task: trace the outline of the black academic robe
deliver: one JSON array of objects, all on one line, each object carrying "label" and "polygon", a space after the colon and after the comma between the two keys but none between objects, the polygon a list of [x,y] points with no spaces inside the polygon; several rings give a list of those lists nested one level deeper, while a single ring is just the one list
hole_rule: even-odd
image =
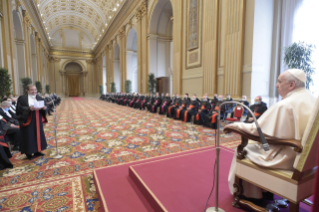
[{"label": "black academic robe", "polygon": [[144,99],[144,96],[140,96],[134,104],[133,108],[134,106],[134,109],[140,109],[141,105],[141,103]]},{"label": "black academic robe", "polygon": [[147,96],[141,101],[140,106],[140,110],[144,110],[146,106],[148,101],[149,101],[150,97],[148,96]]},{"label": "black academic robe", "polygon": [[9,112],[11,116],[10,118],[2,109],[1,107],[0,110],[0,115],[9,123],[16,124],[14,125],[19,125],[16,114],[15,115],[14,117],[12,116],[10,112]]},{"label": "black academic robe", "polygon": [[176,98],[173,104],[172,103],[170,107],[168,107],[167,116],[168,117],[169,117],[173,118],[175,115],[176,109],[180,106],[181,106],[183,101],[182,100],[181,98]]},{"label": "black academic robe", "polygon": [[163,115],[166,114],[168,108],[171,103],[172,102],[170,97],[166,97],[166,98],[162,103],[160,107],[160,109],[159,114]]},{"label": "black academic robe", "polygon": [[205,121],[205,116],[208,114],[212,107],[209,101],[203,101],[205,100],[201,101],[200,112],[197,113],[194,120],[194,124],[203,125]]},{"label": "black academic robe", "polygon": [[[47,144],[43,128],[43,124],[47,122],[45,110],[31,111],[29,106],[28,99],[28,95],[24,95],[19,97],[17,105],[17,114],[18,120],[20,124],[20,133],[22,138],[20,145],[20,150],[22,154],[30,154],[40,152],[46,148]],[[37,95],[36,100],[40,101],[44,101],[44,99]]]},{"label": "black academic robe", "polygon": [[[263,104],[257,105],[255,104],[250,106],[251,111],[253,112],[257,119],[268,109],[266,104],[265,103],[261,103]],[[245,121],[244,122],[248,123],[252,123],[253,121],[250,122],[247,120],[253,116],[249,113],[248,113]]]},{"label": "black academic robe", "polygon": [[181,120],[185,122],[189,122],[190,121],[192,116],[196,114],[199,106],[199,104],[197,100],[193,100],[188,106],[187,109],[181,111],[180,118]]},{"label": "black academic robe", "polygon": [[159,106],[160,106],[162,102],[162,98],[161,97],[157,97],[154,102],[150,108],[150,112],[155,113],[156,113]]},{"label": "black academic robe", "polygon": [[5,138],[6,130],[4,130],[4,128],[6,125],[7,124],[5,120],[0,120],[0,170],[7,168],[13,168],[13,166],[9,160],[12,156],[9,149],[8,145],[5,142]]},{"label": "black academic robe", "polygon": [[152,95],[146,105],[148,111],[152,110],[151,109],[151,107],[155,101],[156,97],[153,96]]},{"label": "black academic robe", "polygon": [[[219,108],[223,101],[218,101],[215,105],[215,107],[210,110],[208,114],[204,117],[205,120],[204,125],[208,127],[212,127],[213,129],[217,129],[218,113]],[[223,118],[223,117],[225,113],[225,109],[224,104],[220,110],[221,112],[221,117],[219,118]]]},{"label": "black academic robe", "polygon": [[174,115],[174,119],[180,119],[181,117],[181,113],[188,107],[189,103],[188,99],[185,99],[185,97],[182,103],[180,107],[179,105],[179,107],[174,109],[175,110]]}]

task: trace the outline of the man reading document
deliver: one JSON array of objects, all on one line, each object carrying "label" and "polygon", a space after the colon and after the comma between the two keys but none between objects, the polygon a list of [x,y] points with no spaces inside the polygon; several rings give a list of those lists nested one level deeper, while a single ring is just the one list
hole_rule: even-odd
[{"label": "man reading document", "polygon": [[29,160],[33,159],[33,156],[43,156],[42,150],[46,149],[47,144],[43,128],[43,124],[47,123],[46,114],[46,107],[44,104],[44,99],[37,95],[37,88],[33,85],[27,85],[27,94],[19,97],[17,104],[16,112],[20,125],[20,129],[22,140],[20,145],[20,149],[21,153],[26,155]]}]

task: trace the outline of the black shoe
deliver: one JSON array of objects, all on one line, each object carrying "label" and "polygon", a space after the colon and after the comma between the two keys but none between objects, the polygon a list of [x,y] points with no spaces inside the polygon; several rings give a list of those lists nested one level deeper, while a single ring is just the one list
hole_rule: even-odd
[{"label": "black shoe", "polygon": [[36,152],[38,153],[34,153],[34,156],[44,156],[45,154],[41,152]]},{"label": "black shoe", "polygon": [[27,159],[32,160],[33,158],[32,154],[26,154],[27,158]]},{"label": "black shoe", "polygon": [[264,192],[262,193],[263,199],[264,199],[272,201],[274,200],[274,194],[270,192],[266,191],[268,192]]},{"label": "black shoe", "polygon": [[19,146],[14,146],[12,150],[17,151],[19,151]]}]

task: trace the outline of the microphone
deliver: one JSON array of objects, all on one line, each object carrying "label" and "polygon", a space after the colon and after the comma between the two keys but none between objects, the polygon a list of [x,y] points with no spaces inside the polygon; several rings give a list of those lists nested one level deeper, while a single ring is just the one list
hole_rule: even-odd
[{"label": "microphone", "polygon": [[229,103],[227,104],[234,103],[238,105],[240,105],[248,110],[249,113],[251,114],[257,129],[257,131],[259,135],[264,151],[269,151],[270,149],[269,145],[265,138],[264,134],[263,134],[261,129],[254,114],[250,109],[250,108],[243,104],[243,103],[235,101],[228,101],[223,103],[219,106]]}]

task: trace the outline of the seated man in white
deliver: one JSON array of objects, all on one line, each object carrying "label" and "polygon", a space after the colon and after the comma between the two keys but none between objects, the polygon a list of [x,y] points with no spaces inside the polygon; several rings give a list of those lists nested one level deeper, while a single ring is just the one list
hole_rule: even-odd
[{"label": "seated man in white", "polygon": [[[302,70],[296,69],[291,69],[286,71],[279,76],[276,86],[280,96],[282,97],[282,100],[270,107],[258,120],[260,126],[262,131],[266,136],[279,138],[282,139],[288,139],[301,140],[309,118],[315,104],[316,98],[309,92],[305,88],[306,76]],[[246,157],[254,163],[260,166],[277,169],[292,170],[296,154],[292,147],[276,145],[270,145],[270,150],[266,152],[263,149],[260,143],[250,143],[244,148],[247,152]],[[248,198],[260,199],[263,197],[262,193],[262,189],[250,183],[243,181],[243,185],[244,191],[243,195]],[[258,134],[255,123],[235,123],[230,125],[251,134],[258,136]],[[236,164],[236,153],[235,153],[230,170],[228,179],[230,191],[232,195],[236,190],[233,186],[235,176],[234,176]]]}]

